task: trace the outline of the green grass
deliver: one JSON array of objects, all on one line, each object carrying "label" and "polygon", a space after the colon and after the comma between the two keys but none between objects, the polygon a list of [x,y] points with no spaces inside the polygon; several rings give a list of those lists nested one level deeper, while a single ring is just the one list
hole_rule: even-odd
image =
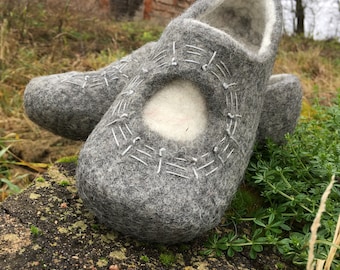
[{"label": "green grass", "polygon": [[40,183],[44,183],[46,181],[44,177],[40,176],[36,178],[35,181]]},{"label": "green grass", "polygon": [[15,182],[19,181],[22,179],[26,177],[26,175],[13,175],[11,171],[12,166],[15,161],[13,156],[11,152],[10,151],[10,143],[12,143],[16,141],[12,139],[4,138],[0,137],[0,201],[4,199],[7,195],[17,193],[19,193],[21,189]]},{"label": "green grass", "polygon": [[140,257],[140,261],[144,262],[145,263],[149,263],[150,261],[149,257],[146,255],[141,255]]},{"label": "green grass", "polygon": [[78,156],[70,156],[66,157],[63,157],[57,160],[56,163],[74,163],[76,164],[78,160]]},{"label": "green grass", "polygon": [[36,237],[42,234],[42,231],[37,227],[33,225],[31,225],[30,228],[31,234],[35,237]]},{"label": "green grass", "polygon": [[69,186],[70,184],[71,183],[67,180],[61,180],[59,183],[60,186],[65,187]]},{"label": "green grass", "polygon": [[159,259],[161,263],[165,266],[169,267],[170,266],[176,262],[176,258],[174,254],[172,252],[168,251],[169,252],[162,253],[159,255]]}]

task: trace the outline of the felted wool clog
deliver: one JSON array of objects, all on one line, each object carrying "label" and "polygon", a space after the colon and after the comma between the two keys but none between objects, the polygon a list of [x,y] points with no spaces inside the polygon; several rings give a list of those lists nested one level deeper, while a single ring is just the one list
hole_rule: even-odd
[{"label": "felted wool clog", "polygon": [[[30,119],[44,128],[58,135],[71,139],[85,141],[131,76],[138,70],[138,66],[148,57],[154,43],[149,43],[124,58],[96,71],[86,72],[70,72],[38,77],[31,80],[25,89],[24,102],[25,110]],[[288,74],[277,74],[270,77],[265,93],[265,105],[261,115],[259,126],[259,142],[263,143],[269,137],[278,143],[284,142],[285,134],[293,132],[298,118],[301,106],[301,84],[296,76]],[[109,83],[108,77],[112,78]],[[278,106],[282,110],[277,110]]]},{"label": "felted wool clog", "polygon": [[[252,152],[263,104],[264,90],[271,72],[281,34],[282,22],[280,1],[269,0],[255,1],[242,1],[216,0],[195,19],[179,17],[170,23],[153,49],[154,53],[141,67],[138,73],[121,92],[88,138],[79,156],[77,172],[77,183],[79,194],[85,203],[101,221],[118,231],[147,241],[169,243],[188,241],[214,227],[219,223],[242,178]],[[199,1],[191,7],[198,8],[203,1]],[[233,12],[233,16],[224,16]]]},{"label": "felted wool clog", "polygon": [[127,82],[133,77],[142,61],[149,55],[152,49],[153,43],[148,43],[131,54],[97,71],[85,72],[70,72],[38,77],[31,80],[27,86],[24,93],[24,105],[27,116],[34,122],[40,126],[56,134],[70,139],[79,140],[85,140],[115,99],[116,95],[120,92]]},{"label": "felted wool clog", "polygon": [[300,116],[302,101],[302,88],[299,79],[295,76],[291,74],[279,74],[277,75],[272,75],[267,86],[263,108],[261,113],[261,117],[256,141],[261,144],[264,143],[266,139],[270,139],[277,144],[281,144],[285,142],[285,135],[293,133],[294,130]]}]

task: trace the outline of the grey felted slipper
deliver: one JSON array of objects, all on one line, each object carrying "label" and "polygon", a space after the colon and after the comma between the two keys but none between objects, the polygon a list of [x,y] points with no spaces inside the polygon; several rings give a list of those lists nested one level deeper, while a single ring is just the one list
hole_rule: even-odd
[{"label": "grey felted slipper", "polygon": [[276,143],[281,144],[285,142],[285,135],[293,133],[294,130],[300,115],[302,102],[302,90],[300,82],[298,78],[291,74],[279,74],[277,75],[272,75],[267,86],[263,108],[261,113],[261,117],[257,133],[258,132],[256,141],[261,144],[264,143],[266,139],[270,139]]},{"label": "grey felted slipper", "polygon": [[[120,232],[148,241],[167,243],[188,241],[212,228],[218,224],[241,181],[252,151],[261,114],[265,88],[272,69],[282,29],[281,8],[279,1],[270,0],[254,1],[221,1],[215,1],[195,19],[179,18],[170,23],[155,46],[153,55],[143,64],[138,73],[120,93],[88,138],[79,156],[77,172],[77,185],[79,193],[84,202],[100,220]],[[230,12],[235,5],[234,18],[224,18],[225,11]],[[204,1],[199,1],[190,8],[196,8]],[[238,31],[237,27],[246,29]]]},{"label": "grey felted slipper", "polygon": [[[33,78],[26,87],[24,97],[25,110],[30,119],[44,128],[58,135],[76,140],[85,140],[100,120],[131,76],[135,73],[141,63],[148,57],[155,43],[149,43],[122,59],[96,71],[86,72],[76,72],[76,71]],[[299,81],[295,76],[288,74],[277,74],[270,77],[265,93],[265,103],[264,110],[261,115],[258,138],[260,143],[264,142],[267,137],[278,143],[284,142],[284,135],[293,132],[301,108],[301,87]],[[282,110],[277,110],[278,106]]]},{"label": "grey felted slipper", "polygon": [[27,86],[24,93],[24,102],[25,112],[31,120],[40,126],[58,135],[75,140],[85,140],[112,103],[116,96],[126,84],[134,75],[142,61],[149,55],[153,47],[153,43],[148,43],[131,54],[97,71],[85,72],[70,72],[38,77],[31,80]]}]

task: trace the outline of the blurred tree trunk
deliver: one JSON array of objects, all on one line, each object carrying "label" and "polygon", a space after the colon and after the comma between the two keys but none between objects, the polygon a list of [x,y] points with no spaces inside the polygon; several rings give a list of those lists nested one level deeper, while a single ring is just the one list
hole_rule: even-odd
[{"label": "blurred tree trunk", "polygon": [[296,33],[299,34],[304,34],[304,22],[305,18],[304,13],[304,7],[302,1],[303,0],[296,0],[296,14],[297,22]]},{"label": "blurred tree trunk", "polygon": [[111,0],[111,11],[116,20],[121,20],[125,18],[129,18],[133,17],[135,13],[141,5],[143,2],[143,0]]}]

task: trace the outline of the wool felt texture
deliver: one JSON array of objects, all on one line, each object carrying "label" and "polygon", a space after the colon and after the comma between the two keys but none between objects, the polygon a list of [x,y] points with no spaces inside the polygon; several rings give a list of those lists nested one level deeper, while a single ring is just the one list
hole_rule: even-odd
[{"label": "wool felt texture", "polygon": [[152,43],[148,43],[131,54],[97,71],[83,72],[70,72],[33,78],[26,87],[24,94],[24,106],[27,116],[34,122],[40,126],[56,134],[70,139],[79,140],[85,140],[107,110],[110,106],[117,95],[135,73],[138,69],[137,68],[145,58],[152,51]]},{"label": "wool felt texture", "polygon": [[302,98],[302,88],[299,80],[296,76],[289,74],[278,74],[276,75],[272,75],[267,86],[263,108],[261,114],[261,120],[258,128],[257,143],[261,144],[265,143],[266,139],[270,139],[277,144],[283,144],[285,141],[285,135],[293,133],[301,112]]},{"label": "wool felt texture", "polygon": [[[280,1],[230,1],[223,1],[210,1],[209,6],[196,13],[196,19],[181,17],[174,20],[167,26],[160,39],[154,46],[152,56],[141,65],[138,73],[127,85],[118,96],[85,142],[79,156],[76,179],[79,194],[87,207],[93,211],[100,221],[120,232],[147,241],[165,243],[174,243],[188,241],[216,226],[220,221],[242,178],[252,152],[263,104],[264,90],[270,76],[281,34],[282,24]],[[147,114],[147,107],[161,94],[174,87],[180,87],[185,91],[197,92],[204,101],[204,105],[196,105],[206,113],[206,125],[193,136],[171,138],[171,134],[163,134],[148,123],[153,114]],[[248,19],[250,28],[243,37],[224,26],[232,22],[224,17],[226,8],[229,13],[234,4],[237,8],[235,19],[232,23],[233,27],[245,27],[242,18]],[[190,8],[196,9],[202,5],[203,1],[199,1]],[[242,9],[241,18],[236,17],[238,9]],[[263,37],[259,40],[253,38]]]},{"label": "wool felt texture", "polygon": [[[108,109],[128,80],[136,71],[138,67],[149,55],[154,44],[152,41],[124,58],[96,71],[84,72],[78,72],[74,71],[33,78],[26,87],[24,97],[25,111],[31,120],[42,127],[58,135],[75,140],[85,140]],[[270,138],[275,142],[280,143],[284,141],[285,134],[293,132],[301,105],[301,87],[299,81],[294,75],[284,74],[277,74],[270,77],[265,93],[265,105],[261,115],[259,127],[258,143],[264,143],[266,138]],[[108,77],[112,78],[109,83]]]}]

